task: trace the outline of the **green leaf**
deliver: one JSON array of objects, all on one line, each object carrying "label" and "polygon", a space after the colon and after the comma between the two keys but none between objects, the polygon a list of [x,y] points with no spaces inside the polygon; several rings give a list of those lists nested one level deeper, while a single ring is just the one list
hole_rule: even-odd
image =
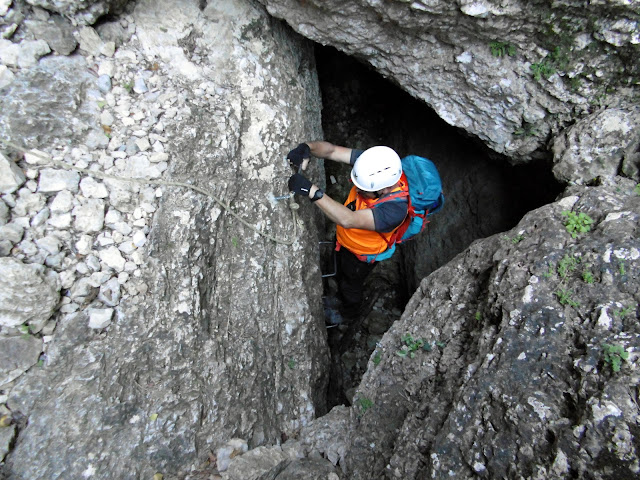
[{"label": "green leaf", "polygon": [[154,413],[149,416],[150,421],[156,421],[157,417],[158,419],[158,414],[156,413]]}]

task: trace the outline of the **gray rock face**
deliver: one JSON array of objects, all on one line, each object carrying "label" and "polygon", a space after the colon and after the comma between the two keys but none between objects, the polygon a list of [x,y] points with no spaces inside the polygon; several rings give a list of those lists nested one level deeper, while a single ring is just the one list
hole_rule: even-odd
[{"label": "gray rock face", "polygon": [[[637,241],[640,200],[631,182],[622,182],[614,187],[577,188],[560,201],[529,213],[512,231],[475,242],[454,260],[424,279],[399,321],[386,334],[378,347],[379,361],[371,359],[346,425],[337,418],[324,428],[325,444],[344,452],[339,462],[349,479],[392,478],[564,478],[571,475],[605,479],[613,469],[622,477],[637,477],[639,453],[634,441],[640,411],[632,398],[638,379],[638,352],[640,348],[638,270],[640,254]],[[565,211],[588,214],[594,222],[590,231],[572,237],[565,227]],[[303,431],[302,442],[313,443],[317,435],[306,439]],[[349,442],[337,442],[348,431]]]},{"label": "gray rock face", "polygon": [[555,3],[493,0],[456,2],[440,1],[418,2],[397,1],[375,2],[363,0],[355,2],[327,1],[261,0],[271,14],[284,19],[299,33],[320,43],[333,46],[370,64],[384,76],[393,79],[405,90],[429,104],[444,120],[477,136],[495,151],[510,156],[514,162],[525,161],[537,155],[536,150],[543,148],[549,134],[554,135],[567,124],[590,112],[593,103],[633,103],[634,77],[638,67],[638,44],[637,23],[640,19],[636,6],[626,2],[593,2],[585,9],[583,2],[567,1]]},{"label": "gray rock face", "polygon": [[59,292],[60,288],[55,272],[46,272],[45,268],[40,265],[28,265],[9,257],[2,257],[0,261],[0,326],[17,326],[27,323],[34,326],[33,331],[39,331],[42,326],[51,316],[59,300]]},{"label": "gray rock face", "polygon": [[118,14],[126,4],[128,0],[25,0],[30,5],[41,7],[49,11],[58,13],[72,19],[81,24],[92,24],[100,17],[107,14]]},{"label": "gray rock face", "polygon": [[23,69],[16,73],[13,81],[0,97],[0,109],[2,113],[0,120],[0,135],[4,138],[28,147],[56,143],[60,138],[64,138],[75,144],[82,143],[90,131],[96,127],[93,116],[97,108],[96,103],[97,90],[92,90],[96,78],[89,74],[85,60],[81,57],[47,57],[40,60],[36,67],[29,69]]},{"label": "gray rock face", "polygon": [[12,193],[18,189],[27,179],[21,169],[13,162],[0,153],[0,193]]},{"label": "gray rock face", "polygon": [[608,182],[620,172],[631,178],[639,178],[640,158],[638,151],[640,144],[640,107],[634,106],[628,109],[611,108],[600,111],[578,122],[556,138],[553,147],[555,165],[554,170],[555,176],[563,181],[583,184],[598,178]]},{"label": "gray rock face", "polygon": [[36,364],[42,350],[42,340],[26,334],[26,338],[18,337],[0,337],[0,386],[4,385],[18,377],[31,367]]},{"label": "gray rock face", "polygon": [[[251,450],[261,445],[276,445],[326,410],[328,355],[322,310],[316,222],[310,220],[311,206],[269,200],[284,193],[291,170],[284,158],[288,149],[302,138],[320,138],[320,100],[311,46],[281,23],[270,20],[263,9],[241,1],[213,2],[202,11],[198,2],[140,1],[129,21],[137,33],[109,59],[98,60],[114,81],[112,89],[94,101],[110,112],[110,137],[105,147],[86,142],[80,131],[69,136],[73,144],[59,146],[53,136],[34,134],[28,138],[67,164],[131,178],[146,176],[194,185],[219,197],[222,204],[190,188],[135,184],[111,179],[97,184],[83,179],[79,190],[49,188],[39,192],[54,215],[75,217],[75,224],[45,222],[39,230],[27,229],[19,253],[32,260],[44,258],[39,246],[60,249],[57,267],[66,286],[52,336],[46,340],[46,365],[16,379],[8,395],[7,408],[29,419],[7,461],[6,471],[17,478],[150,478],[159,471],[167,478],[183,477],[232,438],[243,438]],[[83,111],[89,116],[76,115],[82,101],[62,114],[58,128],[67,133],[77,124],[97,125],[104,116],[96,108]],[[142,77],[148,91],[139,93],[123,85]],[[284,241],[298,238],[292,245],[275,242],[255,233],[250,226]],[[79,60],[71,56],[59,65],[64,73]],[[53,229],[61,240],[58,245],[44,240]],[[320,165],[309,172],[318,182],[324,174]],[[2,109],[0,125],[15,127]],[[38,83],[32,71],[18,73]],[[52,114],[44,104],[40,116]],[[223,205],[246,223],[228,214]],[[29,173],[36,180],[42,170]],[[11,213],[17,200],[12,196]]]}]

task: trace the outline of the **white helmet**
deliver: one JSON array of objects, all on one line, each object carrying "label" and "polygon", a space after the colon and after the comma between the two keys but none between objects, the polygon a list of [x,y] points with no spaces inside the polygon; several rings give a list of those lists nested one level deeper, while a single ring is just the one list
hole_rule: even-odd
[{"label": "white helmet", "polygon": [[375,146],[364,151],[357,159],[351,171],[351,178],[355,186],[361,190],[369,192],[374,192],[394,185],[401,178],[402,172],[402,167],[400,158],[394,150],[385,146]]}]

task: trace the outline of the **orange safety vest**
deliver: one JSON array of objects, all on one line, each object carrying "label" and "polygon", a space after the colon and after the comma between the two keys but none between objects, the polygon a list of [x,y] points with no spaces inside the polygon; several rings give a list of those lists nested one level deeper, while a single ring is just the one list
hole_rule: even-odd
[{"label": "orange safety vest", "polygon": [[[337,225],[336,235],[338,248],[342,247],[346,248],[357,256],[366,255],[377,255],[385,251],[389,246],[390,241],[393,235],[402,223],[402,222],[390,232],[380,232],[355,228],[349,229]],[[398,186],[388,194],[380,198],[374,199],[368,199],[359,195],[355,186],[351,190],[347,199],[344,204],[346,206],[355,201],[355,210],[371,209],[380,204],[397,198],[408,197],[409,193],[408,186],[405,175],[403,173]]]}]

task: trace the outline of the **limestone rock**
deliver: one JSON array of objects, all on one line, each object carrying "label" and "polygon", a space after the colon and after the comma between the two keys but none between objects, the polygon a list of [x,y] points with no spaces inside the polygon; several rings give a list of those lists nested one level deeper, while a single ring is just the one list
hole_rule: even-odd
[{"label": "limestone rock", "polygon": [[4,65],[0,65],[0,89],[3,89],[8,86],[12,83],[15,77],[12,71],[9,69]]},{"label": "limestone rock", "polygon": [[59,300],[59,292],[60,288],[56,275],[51,275],[41,265],[25,264],[13,258],[5,257],[0,259],[0,325],[7,326],[15,326],[27,323],[35,327],[44,325],[51,316]]},{"label": "limestone rock", "polygon": [[584,184],[599,177],[601,181],[611,183],[616,175],[623,170],[624,161],[635,165],[635,170],[627,173],[640,183],[640,175],[638,175],[638,159],[633,156],[640,145],[640,132],[638,128],[640,121],[640,109],[636,105],[626,109],[618,108],[604,109],[580,121],[568,129],[555,139],[553,146],[554,160],[555,165],[553,170],[556,177],[564,181]]},{"label": "limestone rock", "polygon": [[12,193],[18,189],[26,180],[24,173],[15,163],[0,153],[0,193]]},{"label": "limestone rock", "polygon": [[4,428],[0,428],[0,459],[4,459],[6,455],[10,450],[10,447],[14,442],[16,431],[16,425],[11,425]]},{"label": "limestone rock", "polygon": [[4,385],[14,380],[38,362],[39,357],[43,346],[42,340],[30,335],[26,335],[23,337],[0,337],[0,386]]},{"label": "limestone rock", "polygon": [[[148,186],[112,180],[104,181],[110,196],[101,200],[75,195],[72,211],[77,222],[66,245],[84,247],[66,258],[77,274],[59,314],[53,338],[47,343],[46,379],[37,370],[18,378],[7,402],[29,419],[5,468],[15,477],[38,479],[61,477],[127,478],[133,472],[146,479],[161,471],[166,478],[185,478],[232,437],[246,438],[250,450],[282,441],[325,411],[328,355],[321,305],[321,279],[317,261],[317,223],[311,219],[311,205],[305,203],[294,213],[287,202],[271,205],[267,196],[285,193],[290,167],[282,160],[294,138],[321,138],[320,98],[311,45],[278,22],[272,22],[259,4],[236,0],[217,2],[141,0],[132,15],[119,19],[137,36],[114,53],[113,88],[106,94],[97,92],[94,76],[86,83],[79,80],[67,88],[74,103],[57,112],[60,129],[54,137],[48,127],[26,139],[35,146],[76,163],[93,159],[87,168],[102,168],[120,176],[162,176],[163,180],[190,183],[217,195],[248,224],[283,240],[296,239],[290,246],[259,236],[206,195],[187,188]],[[86,142],[88,131],[101,124],[96,98],[101,98],[113,116],[112,137],[105,153]],[[120,299],[108,328],[88,329],[89,311],[116,301],[115,270],[120,284]],[[127,91],[122,84],[141,75],[149,92],[139,94]],[[145,152],[127,153],[126,147],[145,137],[152,146]],[[0,97],[0,129],[16,125],[5,116],[4,96]],[[59,79],[72,80],[58,71],[46,85],[58,95]],[[108,226],[88,224],[92,215],[103,221],[112,208],[121,214],[108,214]],[[117,249],[119,244],[140,245],[128,255]],[[92,200],[106,207],[80,213]],[[309,172],[320,179],[324,171],[319,163]],[[152,163],[147,157],[155,152],[168,155]],[[78,62],[77,75],[82,78],[87,66]],[[44,109],[33,118],[46,117],[50,112]]]},{"label": "limestone rock", "polygon": [[105,328],[110,325],[113,315],[114,311],[111,307],[107,309],[89,309],[88,313],[89,315],[89,322],[88,326],[92,329],[101,329]]},{"label": "limestone rock", "polygon": [[93,24],[100,17],[109,13],[114,14],[120,12],[123,7],[127,2],[127,0],[82,0],[78,1],[74,0],[26,0],[27,4],[40,7],[52,12],[56,12],[77,22],[83,24]]},{"label": "limestone rock", "polygon": [[[271,14],[286,21],[299,33],[323,45],[330,45],[369,64],[387,78],[392,79],[406,91],[430,105],[443,120],[478,137],[494,151],[510,156],[512,162],[524,162],[540,156],[539,150],[545,151],[548,134],[552,136],[590,111],[590,104],[616,105],[621,101],[633,103],[637,84],[631,71],[637,68],[640,58],[637,54],[639,13],[634,2],[596,2],[583,9],[580,2],[573,0],[545,5],[516,0],[505,2],[495,0],[452,2],[444,0],[418,1],[331,1],[261,0]],[[628,61],[635,65],[627,69]]]},{"label": "limestone rock", "polygon": [[67,170],[61,170],[46,168],[41,170],[39,178],[38,189],[40,192],[49,193],[58,192],[64,190],[69,190],[75,193],[78,189],[78,186],[80,179],[78,172]]},{"label": "limestone rock", "polygon": [[74,29],[69,21],[58,15],[55,15],[47,21],[26,21],[25,24],[37,39],[45,41],[51,50],[61,55],[69,55],[75,50],[78,44],[73,35]]},{"label": "limestone rock", "polygon": [[95,79],[88,71],[85,60],[78,56],[49,56],[41,59],[35,67],[18,71],[13,81],[0,96],[0,136],[23,145],[47,145],[54,144],[61,138],[65,138],[72,144],[82,143],[91,125],[95,125],[92,112],[97,108],[95,101],[89,98]]},{"label": "limestone rock", "polygon": [[[364,413],[356,400],[350,419],[349,443],[340,463],[349,478],[467,478],[471,476],[524,477],[535,471],[544,477],[567,475],[572,470],[577,477],[608,478],[610,469],[630,478],[636,476],[638,452],[625,444],[640,414],[637,404],[629,401],[629,389],[637,383],[640,328],[637,320],[640,301],[637,284],[640,253],[637,242],[640,214],[640,196],[634,194],[635,182],[620,180],[614,186],[572,188],[561,201],[532,211],[512,231],[477,241],[447,265],[425,278],[408,304],[403,315],[384,336],[378,348],[381,361],[368,369],[356,394],[371,405]],[[564,210],[588,214],[594,221],[591,230],[574,237],[566,230]],[[430,351],[418,350],[414,358],[397,356],[406,334],[429,343]],[[615,345],[629,354],[627,360],[619,360],[619,371],[614,371],[604,345]],[[517,234],[523,238],[516,244],[510,240]]]},{"label": "limestone rock", "polygon": [[91,233],[100,231],[103,227],[104,223],[104,212],[105,206],[103,201],[99,199],[88,199],[82,204],[74,207],[72,214],[75,218],[74,227],[77,231],[84,233]]}]

